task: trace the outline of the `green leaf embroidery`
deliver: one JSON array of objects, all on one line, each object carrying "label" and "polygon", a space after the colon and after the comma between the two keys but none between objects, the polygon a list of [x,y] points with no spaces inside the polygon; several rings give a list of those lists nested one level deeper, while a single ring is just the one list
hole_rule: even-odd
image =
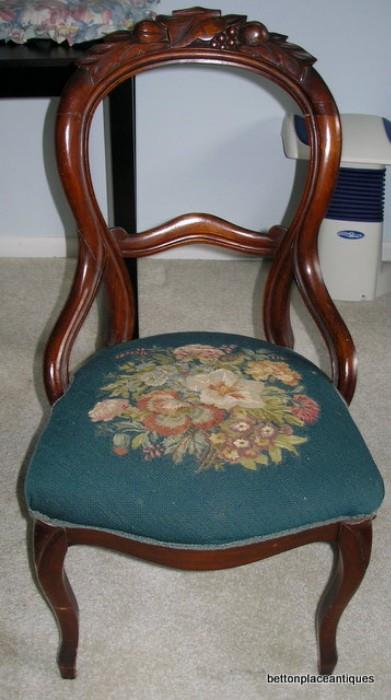
[{"label": "green leaf embroidery", "polygon": [[122,458],[131,450],[140,450],[146,460],[169,454],[174,464],[182,464],[187,456],[198,464],[197,472],[209,469],[220,470],[232,463],[251,471],[283,462],[284,453],[299,455],[298,448],[309,440],[305,433],[318,418],[319,408],[314,400],[307,396],[297,371],[290,367],[285,357],[265,349],[254,350],[229,346],[215,347],[195,343],[179,348],[163,348],[155,347],[132,353],[135,360],[120,363],[116,372],[110,372],[96,404],[89,413],[101,435],[112,435],[113,453]]},{"label": "green leaf embroidery", "polygon": [[131,442],[132,449],[137,449],[142,446],[145,442],[147,435],[146,433],[140,433],[133,438]]},{"label": "green leaf embroidery", "polygon": [[247,459],[243,458],[245,459],[241,459],[240,464],[246,468],[246,469],[253,470],[253,471],[257,469],[257,461],[254,459]]},{"label": "green leaf embroidery", "polygon": [[269,448],[269,453],[271,460],[277,464],[281,463],[282,459],[282,452],[280,448],[276,446]]}]

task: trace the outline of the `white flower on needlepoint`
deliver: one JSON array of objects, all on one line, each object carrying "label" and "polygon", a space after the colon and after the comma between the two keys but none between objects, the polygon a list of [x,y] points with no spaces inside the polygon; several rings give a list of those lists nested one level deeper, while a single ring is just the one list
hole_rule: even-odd
[{"label": "white flower on needlepoint", "polygon": [[140,377],[145,385],[154,387],[163,386],[167,382],[169,378],[172,373],[162,368],[157,368],[148,372],[143,372]]},{"label": "white flower on needlepoint", "polygon": [[106,399],[97,403],[92,410],[90,410],[88,414],[92,422],[101,422],[99,421],[107,422],[120,415],[129,407],[129,402],[124,399],[118,399],[114,398],[112,399]]},{"label": "white flower on needlepoint", "polygon": [[240,406],[248,408],[260,408],[264,406],[264,401],[261,396],[264,388],[264,384],[256,381],[242,379],[230,370],[223,369],[219,369],[208,373],[203,374],[189,375],[186,379],[186,386],[190,389],[200,393],[201,402],[207,405],[213,405],[217,407],[229,410],[235,406]]}]

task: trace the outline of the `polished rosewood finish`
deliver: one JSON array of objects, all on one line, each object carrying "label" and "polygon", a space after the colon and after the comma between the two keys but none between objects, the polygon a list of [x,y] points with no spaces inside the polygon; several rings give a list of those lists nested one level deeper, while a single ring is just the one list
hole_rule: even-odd
[{"label": "polished rosewood finish", "polygon": [[318,542],[328,542],[334,547],[334,563],[325,589],[320,599],[316,613],[316,634],[318,645],[318,669],[321,674],[332,674],[337,662],[336,633],[339,620],[345,608],[361,583],[370,560],[372,537],[371,520],[336,523],[257,543],[215,550],[185,549],[148,544],[110,533],[88,528],[67,528],[57,527],[36,520],[34,530],[35,562],[37,578],[57,621],[60,632],[60,643],[58,655],[58,664],[62,678],[74,678],[76,674],[76,659],[78,643],[79,615],[77,603],[64,568],[64,561],[68,547],[78,544],[91,545],[107,548],[173,568],[199,571],[232,568],[270,557],[303,545]]},{"label": "polished rosewood finish", "polygon": [[[70,296],[48,343],[45,360],[45,378],[49,399],[53,402],[62,395],[69,382],[68,365],[73,344],[102,282],[106,285],[110,308],[109,344],[118,343],[133,338],[136,313],[135,298],[124,260],[156,253],[178,245],[201,242],[272,259],[264,300],[264,326],[269,341],[290,347],[294,345],[289,310],[291,285],[296,283],[325,340],[330,354],[333,380],[348,402],[353,396],[356,378],[355,350],[350,334],[324,286],[317,255],[317,234],[334,188],[340,160],[341,138],[339,115],[333,97],[313,66],[315,59],[300,47],[288,42],[285,36],[270,32],[260,22],[250,22],[242,15],[221,16],[220,11],[193,8],[139,23],[132,32],[113,35],[82,58],[62,96],[57,119],[57,150],[60,175],[78,225],[80,240],[79,262]],[[92,117],[99,103],[119,85],[140,73],[164,65],[190,62],[239,67],[269,79],[291,95],[305,116],[311,150],[307,179],[300,203],[289,229],[276,226],[263,234],[240,227],[210,214],[190,213],[171,220],[155,228],[139,233],[109,228],[98,206],[93,189],[89,163],[88,140]],[[38,578],[59,624],[61,635],[59,666],[63,677],[74,678],[78,633],[77,605],[64,571],[64,560],[68,547],[77,544],[89,544],[110,548],[171,567],[197,570],[226,568],[246,564],[308,543],[322,541],[331,543],[335,551],[334,568],[317,612],[317,631],[320,673],[331,673],[336,663],[336,631],[339,618],[361,581],[369,561],[371,545],[371,519],[358,522],[340,522],[257,543],[209,550],[158,545],[88,528],[58,527],[42,522],[35,522],[35,559]]]},{"label": "polished rosewood finish", "polygon": [[[285,36],[270,32],[259,22],[247,22],[245,15],[231,15],[222,17],[218,11],[195,8],[188,11],[176,11],[172,17],[159,16],[156,21],[147,20],[139,23],[132,34],[121,33],[110,36],[79,61],[79,67],[65,89],[58,112],[57,147],[60,173],[78,224],[82,244],[76,281],[68,302],[48,344],[45,374],[49,399],[55,401],[67,387],[69,357],[73,343],[95,297],[103,274],[107,288],[111,311],[110,344],[133,338],[136,309],[134,298],[123,257],[150,254],[184,242],[202,241],[249,253],[274,257],[264,296],[264,324],[268,340],[287,346],[293,345],[289,311],[290,287],[296,283],[324,338],[330,353],[333,379],[348,402],[353,396],[356,378],[356,362],[354,346],[350,334],[326,290],[320,271],[317,250],[317,234],[333,190],[340,159],[341,140],[339,115],[332,96],[313,66],[315,59],[301,48],[288,42]],[[289,229],[275,247],[276,237],[268,243],[267,236],[254,231],[250,232],[206,214],[190,214],[155,229],[124,240],[122,234],[113,237],[97,205],[92,186],[88,157],[88,138],[92,116],[102,99],[127,79],[157,66],[185,62],[238,66],[266,77],[287,91],[295,100],[305,116],[312,153],[305,189],[298,209]]]},{"label": "polished rosewood finish", "polygon": [[286,231],[283,227],[274,226],[266,236],[235,225],[211,214],[194,213],[180,216],[173,219],[160,226],[148,230],[133,236],[128,236],[125,230],[120,228],[111,229],[123,257],[143,257],[167,250],[174,247],[198,243],[217,245],[239,252],[259,256],[268,256],[272,257]]}]

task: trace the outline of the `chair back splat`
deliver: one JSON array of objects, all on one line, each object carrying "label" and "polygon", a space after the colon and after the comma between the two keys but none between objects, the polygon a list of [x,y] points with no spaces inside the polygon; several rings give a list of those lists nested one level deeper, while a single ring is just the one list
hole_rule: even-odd
[{"label": "chair back splat", "polygon": [[[330,354],[333,380],[349,403],[353,395],[356,376],[355,350],[350,334],[330,298],[322,280],[317,253],[317,233],[334,188],[340,159],[341,141],[339,116],[333,97],[313,66],[315,59],[300,47],[288,42],[285,36],[269,32],[260,22],[248,22],[244,15],[221,16],[220,11],[195,9],[141,22],[132,34],[121,33],[110,36],[81,60],[63,95],[58,113],[57,130],[57,149],[60,174],[79,228],[81,243],[78,269],[72,294],[48,346],[45,371],[47,391],[52,402],[60,396],[69,382],[68,369],[70,352],[77,333],[95,297],[103,276],[107,287],[111,312],[110,344],[132,339],[135,319],[135,299],[123,258],[149,255],[187,243],[207,243],[248,254],[273,258],[264,298],[264,324],[267,339],[280,345],[293,347],[293,340],[289,310],[290,287],[295,281],[325,340]],[[131,77],[160,66],[179,63],[199,63],[239,67],[267,78],[289,93],[305,116],[311,150],[307,180],[301,200],[288,231],[276,226],[264,235],[240,227],[208,214],[191,213],[174,219],[156,228],[140,233],[109,229],[98,206],[93,189],[89,164],[88,139],[92,117],[99,103],[117,86]]]},{"label": "chair back splat", "polygon": [[[269,32],[264,25],[235,14],[222,17],[220,11],[193,8],[139,23],[132,32],[112,35],[85,55],[66,87],[59,106],[56,135],[59,172],[79,229],[80,244],[78,265],[69,298],[46,347],[45,383],[53,408],[27,470],[25,489],[27,506],[34,523],[34,560],[38,579],[60,628],[59,670],[64,678],[75,677],[78,636],[78,607],[63,566],[68,547],[78,544],[96,545],[172,567],[191,570],[221,569],[250,563],[313,542],[329,542],[336,551],[333,569],[315,615],[320,674],[332,673],[337,660],[336,631],[341,614],[359,586],[371,557],[372,520],[383,498],[383,481],[346,405],[355,390],[356,367],[354,344],[324,285],[317,256],[317,234],[336,182],[341,150],[340,120],[332,95],[313,67],[315,59],[282,35]],[[141,233],[108,226],[96,201],[89,162],[89,134],[93,115],[104,98],[125,80],[161,66],[192,63],[239,68],[270,80],[288,93],[305,116],[311,153],[302,199],[288,229],[276,225],[263,235],[208,213],[189,212]],[[226,333],[168,333],[134,340],[135,298],[124,259],[142,257],[190,243],[205,243],[271,260],[264,298],[264,323],[267,340]],[[333,382],[312,363],[294,351],[289,309],[291,284],[296,283],[328,346]],[[68,367],[72,346],[102,282],[107,286],[110,314],[109,343],[85,362],[69,384]]]}]

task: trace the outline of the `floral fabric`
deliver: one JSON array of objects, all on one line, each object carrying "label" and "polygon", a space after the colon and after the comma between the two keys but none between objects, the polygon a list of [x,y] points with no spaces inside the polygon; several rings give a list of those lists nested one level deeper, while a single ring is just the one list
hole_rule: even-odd
[{"label": "floral fabric", "polygon": [[286,453],[298,455],[300,446],[309,439],[310,426],[318,420],[319,404],[307,395],[299,373],[293,369],[275,353],[262,349],[256,350],[230,345],[219,347],[197,343],[177,347],[140,349],[121,354],[127,358],[101,389],[102,397],[89,411],[91,421],[98,424],[100,433],[111,439],[112,451],[119,457],[124,457],[135,450],[141,451],[145,461],[170,455],[174,463],[180,464],[186,456],[193,456],[200,470],[223,469],[225,465],[235,464],[250,470],[283,463]]},{"label": "floral fabric", "polygon": [[98,528],[165,545],[206,548],[262,539],[325,523],[375,513],[382,500],[384,491],[381,477],[344,401],[326,375],[298,353],[250,337],[222,333],[194,332],[166,334],[135,340],[97,351],[75,374],[68,390],[54,406],[30,463],[25,486],[28,507],[34,517],[69,526]]},{"label": "floral fabric", "polygon": [[161,0],[6,0],[0,3],[0,39],[22,44],[33,38],[43,39],[50,39],[58,43],[65,41],[70,45],[94,40],[117,30],[129,30],[134,23],[150,15],[153,8]]}]

